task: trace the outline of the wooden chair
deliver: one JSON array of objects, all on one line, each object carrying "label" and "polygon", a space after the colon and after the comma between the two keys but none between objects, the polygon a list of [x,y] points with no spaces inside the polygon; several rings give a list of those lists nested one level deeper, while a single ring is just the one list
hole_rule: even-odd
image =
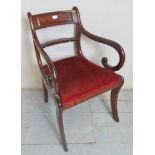
[{"label": "wooden chair", "polygon": [[[29,12],[27,13],[29,20],[31,28],[33,38],[34,46],[38,64],[40,69],[42,79],[44,94],[44,101],[47,102],[49,93],[54,98],[56,107],[57,120],[62,140],[63,147],[66,152],[68,151],[64,130],[63,119],[63,111],[76,105],[84,101],[94,97],[111,89],[111,102],[112,114],[115,121],[119,122],[118,114],[117,109],[117,102],[118,94],[124,82],[123,77],[113,72],[119,70],[123,66],[125,59],[125,54],[123,48],[117,43],[111,40],[106,39],[95,35],[87,31],[83,26],[80,19],[80,15],[77,7],[73,7],[72,10],[52,12],[40,14],[33,15]],[[97,65],[92,62],[85,57],[82,52],[80,44],[80,38],[81,34],[93,40],[110,46],[114,48],[118,52],[119,56],[119,63],[115,66],[109,66],[107,57],[103,57],[101,61],[103,66],[103,67]],[[40,29],[52,26],[62,25],[63,24],[75,24],[75,36],[71,38],[63,38],[49,41],[42,44],[39,41],[36,31]],[[53,62],[46,52],[45,52],[44,48],[49,46],[69,42],[74,42],[75,46],[76,56],[70,57]],[[41,55],[45,60],[47,65],[43,65],[41,58]]]}]

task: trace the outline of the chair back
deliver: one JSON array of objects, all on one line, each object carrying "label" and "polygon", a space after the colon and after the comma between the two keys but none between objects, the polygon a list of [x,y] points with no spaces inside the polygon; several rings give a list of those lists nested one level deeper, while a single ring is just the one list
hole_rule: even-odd
[{"label": "chair back", "polygon": [[77,24],[80,23],[80,18],[78,10],[75,6],[73,9],[73,10],[60,11],[52,12],[45,13],[32,15],[29,11],[28,13],[28,17],[30,22],[32,32],[37,39],[38,39],[38,37],[36,33],[36,29],[37,30],[49,27],[61,25],[68,24],[74,24],[75,26],[75,33],[74,37],[66,38],[61,38],[48,41],[40,45],[44,48],[52,45],[69,42],[72,41],[78,41],[80,38],[78,34],[79,32]]}]

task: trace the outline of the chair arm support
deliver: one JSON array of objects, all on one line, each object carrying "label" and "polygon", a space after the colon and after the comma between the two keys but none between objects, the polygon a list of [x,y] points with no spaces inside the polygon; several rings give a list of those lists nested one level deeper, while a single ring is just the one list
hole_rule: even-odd
[{"label": "chair arm support", "polygon": [[117,71],[121,69],[124,64],[125,60],[125,54],[123,48],[117,43],[111,40],[100,37],[93,34],[84,29],[82,25],[80,26],[81,28],[81,33],[88,37],[89,38],[95,41],[108,45],[112,47],[118,52],[119,56],[119,61],[117,65],[116,66],[112,66],[108,64],[108,60],[107,57],[103,57],[102,59],[102,63],[104,67],[108,69],[113,71]]},{"label": "chair arm support", "polygon": [[45,51],[43,50],[40,44],[37,39],[34,38],[34,43],[37,49],[41,55],[42,55],[46,62],[49,68],[50,72],[50,77],[51,77],[54,84],[55,92],[57,93],[59,89],[58,81],[57,80],[57,76],[56,69],[53,62],[52,61]]}]

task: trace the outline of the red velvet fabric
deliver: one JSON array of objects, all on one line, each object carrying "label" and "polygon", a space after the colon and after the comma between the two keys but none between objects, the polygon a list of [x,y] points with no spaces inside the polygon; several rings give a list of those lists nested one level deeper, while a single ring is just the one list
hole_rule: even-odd
[{"label": "red velvet fabric", "polygon": [[[83,98],[91,96],[94,93],[110,89],[115,85],[119,84],[121,80],[121,76],[111,71],[97,65],[91,62],[85,58],[80,56],[73,56],[75,57],[71,57],[54,62],[56,68],[59,85],[59,95],[63,104],[71,104]],[[47,76],[49,73],[49,69],[47,65],[43,66],[43,68]]]}]

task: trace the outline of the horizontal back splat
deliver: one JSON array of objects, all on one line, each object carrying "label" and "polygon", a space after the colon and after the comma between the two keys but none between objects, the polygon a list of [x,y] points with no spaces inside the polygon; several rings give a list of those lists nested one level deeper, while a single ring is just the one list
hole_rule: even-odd
[{"label": "horizontal back splat", "polygon": [[76,24],[77,22],[76,12],[73,10],[69,10],[71,11],[64,11],[52,12],[41,14],[33,15],[32,18],[34,25],[34,29],[39,29],[48,27],[53,26],[65,24]]}]

